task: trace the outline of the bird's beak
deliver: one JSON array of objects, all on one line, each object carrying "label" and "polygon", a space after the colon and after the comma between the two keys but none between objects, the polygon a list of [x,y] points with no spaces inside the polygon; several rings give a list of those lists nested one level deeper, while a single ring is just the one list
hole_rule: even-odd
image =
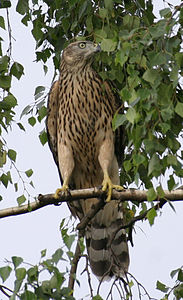
[{"label": "bird's beak", "polygon": [[100,52],[101,50],[101,48],[99,44],[95,43],[94,42],[95,52]]}]

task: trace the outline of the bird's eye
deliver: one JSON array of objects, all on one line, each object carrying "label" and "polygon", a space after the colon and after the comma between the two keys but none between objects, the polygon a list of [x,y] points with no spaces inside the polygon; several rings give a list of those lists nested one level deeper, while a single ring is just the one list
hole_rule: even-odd
[{"label": "bird's eye", "polygon": [[81,42],[80,44],[79,42],[79,46],[82,50],[83,49],[86,47],[86,43],[85,42]]}]

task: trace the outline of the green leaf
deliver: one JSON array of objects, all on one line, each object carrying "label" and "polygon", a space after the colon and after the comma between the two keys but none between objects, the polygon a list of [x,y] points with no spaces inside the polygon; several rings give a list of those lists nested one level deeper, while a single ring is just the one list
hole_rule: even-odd
[{"label": "green leaf", "polygon": [[10,74],[11,74],[17,78],[19,80],[24,73],[24,67],[20,64],[18,62],[14,62],[10,70]]},{"label": "green leaf", "polygon": [[178,273],[178,275],[177,279],[181,282],[183,282],[183,271],[180,269]]},{"label": "green leaf", "polygon": [[28,21],[30,21],[30,18],[28,14],[24,16],[21,21],[25,26],[28,26]]},{"label": "green leaf", "polygon": [[169,288],[167,287],[165,287],[167,286],[159,281],[157,281],[156,285],[156,289],[157,289],[165,293],[168,292]]},{"label": "green leaf", "polygon": [[46,255],[47,249],[45,249],[41,251],[41,258],[45,257]]},{"label": "green leaf", "polygon": [[134,154],[133,157],[133,161],[136,166],[138,166],[143,163],[145,162],[145,157],[141,154]]},{"label": "green leaf", "polygon": [[16,193],[18,190],[18,183],[14,183],[14,188]]},{"label": "green leaf", "polygon": [[28,105],[23,109],[23,110],[20,116],[20,120],[22,117],[22,116],[27,115],[29,112],[30,114],[31,109],[32,111],[32,106]]},{"label": "green leaf", "polygon": [[159,11],[161,17],[171,17],[171,12],[170,8],[165,8]]},{"label": "green leaf", "polygon": [[32,24],[34,25],[32,30],[32,34],[36,41],[38,41],[43,37],[43,33],[41,29],[42,27],[40,23],[41,22],[37,22]]},{"label": "green leaf", "polygon": [[180,67],[181,69],[183,66],[183,52],[179,52],[181,53],[177,53],[176,52],[175,57],[177,63]]},{"label": "green leaf", "polygon": [[12,270],[11,267],[7,266],[5,267],[1,267],[0,270],[0,276],[2,279],[4,283],[6,280],[9,276]]},{"label": "green leaf", "polygon": [[47,141],[47,134],[44,129],[39,135],[39,139],[40,139],[42,145],[45,145]]},{"label": "green leaf", "polygon": [[[14,294],[18,292],[20,290],[23,280],[18,280],[16,279],[14,283]],[[15,300],[15,299],[14,295],[10,297],[10,300]]]},{"label": "green leaf", "polygon": [[14,149],[9,149],[8,152],[8,157],[15,162],[16,160],[16,155],[17,155],[16,151],[12,150]]},{"label": "green leaf", "polygon": [[162,65],[166,63],[166,58],[165,54],[161,52],[157,53],[153,52],[150,52],[148,56],[149,56],[149,62],[151,67],[158,65]]},{"label": "green leaf", "polygon": [[26,171],[25,172],[25,173],[27,177],[31,177],[33,173],[33,171],[34,170],[30,169]]},{"label": "green leaf", "polygon": [[6,188],[7,188],[9,182],[12,182],[11,177],[11,176],[10,172],[7,172],[7,174],[3,173],[0,178],[1,181]]},{"label": "green leaf", "polygon": [[166,20],[161,20],[158,22],[154,25],[154,23],[150,28],[149,26],[149,31],[153,39],[157,39],[165,35],[166,31],[166,29],[167,25]]},{"label": "green leaf", "polygon": [[10,0],[1,0],[0,3],[0,8],[6,8],[11,7],[11,3]]},{"label": "green leaf", "polygon": [[19,268],[15,270],[15,272],[17,280],[23,280],[25,278],[26,274],[26,269],[24,268]]},{"label": "green leaf", "polygon": [[175,288],[173,292],[176,298],[174,299],[178,300],[183,299],[183,284],[180,284],[176,287]]},{"label": "green leaf", "polygon": [[116,65],[119,64],[121,65],[122,68],[124,64],[127,60],[128,58],[128,55],[127,57],[124,51],[124,50],[120,50],[116,53],[115,62]]},{"label": "green leaf", "polygon": [[179,268],[175,270],[173,270],[170,274],[171,278],[173,278],[180,270],[180,268]]},{"label": "green leaf", "polygon": [[157,215],[156,210],[153,208],[152,208],[148,211],[147,216],[147,218],[151,226],[152,225],[154,224],[154,220]]},{"label": "green leaf", "polygon": [[36,100],[42,96],[44,94],[45,88],[44,86],[37,86],[35,90],[35,91],[34,95],[35,99]]},{"label": "green leaf", "polygon": [[[26,291],[23,293],[21,293],[21,300],[37,300],[38,298],[36,294],[35,293],[28,290],[24,290]],[[48,297],[44,297],[43,299],[41,296],[41,300],[42,299],[48,300]],[[13,300],[15,299],[11,299],[9,300]]]},{"label": "green leaf", "polygon": [[157,192],[159,198],[164,198],[165,195],[164,190],[163,190],[161,185],[156,188]]},{"label": "green leaf", "polygon": [[63,237],[63,240],[68,249],[70,250],[73,243],[75,239],[75,235],[68,235],[66,233]]},{"label": "green leaf", "polygon": [[157,172],[161,170],[161,166],[159,156],[158,158],[157,154],[153,154],[153,155],[149,162],[148,171],[148,176],[152,174],[154,174],[152,175],[159,173]]},{"label": "green leaf", "polygon": [[23,125],[21,124],[23,123],[18,122],[20,123],[17,123],[18,127],[22,130],[25,131],[25,129]]},{"label": "green leaf", "polygon": [[33,127],[36,123],[36,121],[35,117],[31,117],[28,119],[28,123]]},{"label": "green leaf", "polygon": [[180,116],[183,118],[183,103],[182,103],[178,101],[175,108],[175,112]]},{"label": "green leaf", "polygon": [[113,6],[113,0],[104,0],[104,2],[106,9],[112,10]]},{"label": "green leaf", "polygon": [[101,48],[103,51],[110,52],[114,51],[116,49],[117,43],[115,40],[109,39],[103,39],[101,43]]},{"label": "green leaf", "polygon": [[56,265],[59,261],[60,260],[61,260],[63,256],[63,251],[60,247],[59,250],[58,248],[52,256],[52,258]]},{"label": "green leaf", "polygon": [[38,111],[38,116],[39,114],[38,119],[38,121],[41,122],[41,121],[47,114],[47,108],[44,106],[42,106]]},{"label": "green leaf", "polygon": [[148,189],[147,195],[147,199],[148,201],[152,201],[156,199],[157,197],[157,195],[153,187],[152,187]]},{"label": "green leaf", "polygon": [[175,187],[176,186],[175,181],[173,175],[170,175],[170,177],[168,181],[168,187],[169,191],[173,190]]},{"label": "green leaf", "polygon": [[4,29],[6,29],[5,26],[4,18],[1,16],[0,17],[0,27]]},{"label": "green leaf", "polygon": [[8,67],[8,65],[10,58],[6,55],[5,55],[1,57],[0,60],[0,72],[7,71]]},{"label": "green leaf", "polygon": [[115,114],[112,122],[112,127],[114,131],[120,126],[123,125],[126,120],[126,116],[123,114]]},{"label": "green leaf", "polygon": [[148,71],[147,69],[143,75],[143,79],[152,84],[154,84],[154,83],[158,76],[156,75],[158,75],[158,71],[153,69],[148,69]]},{"label": "green leaf", "polygon": [[25,202],[26,201],[26,197],[23,195],[22,195],[18,197],[17,200],[19,206]]},{"label": "green leaf", "polygon": [[44,74],[46,75],[48,71],[48,67],[45,65],[43,65]]},{"label": "green leaf", "polygon": [[6,107],[6,109],[10,109],[15,107],[16,105],[17,107],[17,101],[15,97],[11,94],[10,94],[3,99],[4,104]]},{"label": "green leaf", "polygon": [[16,11],[20,14],[23,15],[27,12],[29,11],[29,0],[18,0],[18,3],[16,7]]},{"label": "green leaf", "polygon": [[130,170],[132,167],[132,165],[130,161],[129,160],[125,160],[127,161],[124,161],[123,166],[126,172],[130,171]]},{"label": "green leaf", "polygon": [[32,268],[28,269],[27,273],[28,277],[28,280],[30,283],[34,281],[37,281],[38,277],[38,267],[37,266],[33,266],[35,267],[30,267]]},{"label": "green leaf", "polygon": [[135,109],[132,107],[130,107],[127,111],[126,115],[125,113],[126,118],[130,123],[134,124],[135,120],[137,116]]},{"label": "green leaf", "polygon": [[88,4],[88,0],[85,0],[83,4],[80,6],[79,11],[78,18],[80,19],[84,14],[87,8]]},{"label": "green leaf", "polygon": [[179,68],[176,64],[172,69],[172,71],[170,73],[170,79],[171,79],[173,83],[173,87],[176,87],[179,79]]},{"label": "green leaf", "polygon": [[4,89],[7,89],[11,87],[11,77],[8,75],[0,75],[0,87]]},{"label": "green leaf", "polygon": [[99,295],[97,295],[93,297],[92,300],[103,300],[103,298]]},{"label": "green leaf", "polygon": [[108,15],[108,9],[104,8],[100,8],[99,10],[99,14],[102,19],[105,19]]},{"label": "green leaf", "polygon": [[5,151],[0,151],[0,168],[4,167],[2,166],[6,164],[7,152]]},{"label": "green leaf", "polygon": [[16,269],[23,261],[24,260],[20,257],[14,256],[12,258],[13,265],[14,263],[14,268]]}]

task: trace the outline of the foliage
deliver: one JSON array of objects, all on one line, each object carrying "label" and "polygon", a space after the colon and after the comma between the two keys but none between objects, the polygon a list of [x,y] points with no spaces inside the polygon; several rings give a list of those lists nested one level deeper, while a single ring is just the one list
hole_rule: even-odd
[{"label": "foliage", "polygon": [[174,287],[168,287],[164,284],[159,281],[157,281],[157,286],[156,288],[165,294],[162,300],[168,300],[172,292],[176,300],[182,299],[183,297],[183,270],[182,268],[178,268],[178,269],[172,271],[170,275],[172,279],[173,278],[176,276],[176,283]]},{"label": "foliage", "polygon": [[[26,300],[28,299],[33,300],[42,299],[46,300],[51,299],[74,300],[70,289],[63,286],[65,280],[66,272],[60,272],[57,264],[63,259],[63,250],[58,248],[49,260],[45,258],[46,254],[46,250],[41,251],[41,261],[35,266],[28,264],[28,267],[21,257],[13,256],[7,266],[0,268],[0,276],[3,282],[4,283],[8,278],[13,271],[15,277],[14,286],[13,290],[8,289],[8,292],[3,285],[1,291],[5,291],[11,300],[17,299]],[[44,275],[44,273],[49,274],[49,280],[41,280],[40,282],[40,277]]]},{"label": "foliage", "polygon": [[[62,248],[57,249],[50,259],[46,258],[47,250],[45,249],[41,251],[41,258],[38,264],[34,265],[24,262],[23,258],[15,256],[13,256],[9,262],[8,260],[6,266],[0,268],[0,276],[3,283],[14,273],[15,278],[13,290],[8,289],[8,292],[4,286],[1,290],[7,292],[11,300],[19,299],[24,300],[30,299],[31,300],[42,299],[46,300],[51,299],[70,300],[74,300],[71,289],[65,287],[65,283],[67,279],[69,272],[67,266],[65,262],[69,262],[71,265],[71,261],[74,255],[70,248],[74,246],[73,243],[76,237],[75,234],[71,234],[73,230],[72,226],[74,225],[70,224],[70,229],[68,229],[68,219],[63,219],[60,225],[60,230],[61,236],[63,240],[63,244]],[[48,278],[44,281],[43,278]]]},{"label": "foliage", "polygon": [[[180,142],[182,135],[183,107],[183,95],[181,83],[181,77],[183,70],[183,53],[181,48],[183,32],[183,6],[167,7],[160,11],[161,18],[158,20],[154,17],[152,1],[99,0],[54,0],[17,0],[16,11],[21,17],[23,26],[32,25],[32,35],[36,42],[36,60],[42,62],[45,75],[47,71],[47,60],[52,58],[55,69],[55,77],[58,73],[60,54],[62,49],[71,41],[78,39],[88,39],[101,44],[102,52],[97,55],[93,66],[100,74],[103,79],[113,80],[118,89],[124,114],[115,114],[113,124],[114,131],[118,126],[123,125],[126,135],[126,147],[124,161],[121,176],[121,183],[127,186],[134,182],[138,186],[143,185],[148,191],[148,198],[150,206],[154,206],[153,201],[157,195],[162,198],[163,192],[160,182],[160,177],[166,174],[168,169],[172,172],[167,181],[168,189],[172,190],[176,185],[176,177],[183,178],[182,163],[182,154]],[[13,124],[17,124],[20,130],[25,130],[23,123],[15,120],[15,109],[18,103],[11,91],[13,77],[20,81],[24,73],[24,68],[20,63],[13,59],[11,29],[9,19],[9,10],[12,1],[4,0],[0,2],[0,8],[5,15],[0,17],[0,28],[7,33],[9,40],[7,51],[2,46],[4,40],[0,37],[0,150],[0,183],[6,188],[13,184],[16,192],[20,193],[16,200],[20,206],[30,196],[27,190],[27,184],[33,186],[32,180],[27,182],[34,172],[30,169],[20,173],[16,166],[17,153],[15,149],[9,149],[5,137]],[[54,259],[45,266],[44,264],[38,266],[31,280],[29,269],[19,268],[20,259],[12,259],[16,275],[15,288],[15,293],[19,292],[24,280],[27,279],[21,299],[34,297],[32,290],[28,290],[29,284],[34,291],[42,293],[47,289],[48,293],[53,293],[50,284],[54,284],[54,293],[60,292],[64,281],[63,274],[59,273]],[[44,86],[35,87],[34,104],[26,107],[23,111],[21,117],[27,115],[29,124],[33,127],[37,122],[42,123],[47,113],[46,104],[47,92]],[[41,268],[49,270],[54,279],[45,285],[38,283],[38,274]],[[173,293],[179,300],[182,294],[181,268],[178,272],[178,286],[173,289]],[[0,275],[4,282],[11,271],[10,266],[0,269]],[[156,216],[156,212],[154,208],[146,215],[151,225],[152,225]],[[42,145],[48,140],[44,129],[39,136]],[[70,247],[75,237],[68,237],[66,230],[65,243]],[[167,293],[168,288],[159,282],[156,287],[163,292]],[[132,217],[136,212],[135,204],[131,207],[126,207]],[[19,180],[12,178],[12,166],[16,170]],[[140,214],[148,209],[144,203],[140,207]],[[70,291],[63,290],[66,296],[73,298],[69,295]],[[158,183],[157,188],[152,184],[155,178]],[[19,186],[20,181],[24,187],[21,193]]]}]

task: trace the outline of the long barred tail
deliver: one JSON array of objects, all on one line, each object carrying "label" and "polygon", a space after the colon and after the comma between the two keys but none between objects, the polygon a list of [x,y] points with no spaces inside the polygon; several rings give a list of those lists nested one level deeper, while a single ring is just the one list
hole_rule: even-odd
[{"label": "long barred tail", "polygon": [[[94,274],[100,279],[105,280],[112,276],[123,277],[126,271],[128,271],[129,259],[128,247],[127,243],[125,230],[123,229],[118,230],[123,223],[122,214],[121,208],[115,204],[114,206],[115,201],[111,201],[110,203],[106,204],[103,210],[99,212],[90,225],[87,229],[86,234],[86,239],[87,247],[89,258],[91,268]],[[118,233],[115,235],[116,231]]]}]

